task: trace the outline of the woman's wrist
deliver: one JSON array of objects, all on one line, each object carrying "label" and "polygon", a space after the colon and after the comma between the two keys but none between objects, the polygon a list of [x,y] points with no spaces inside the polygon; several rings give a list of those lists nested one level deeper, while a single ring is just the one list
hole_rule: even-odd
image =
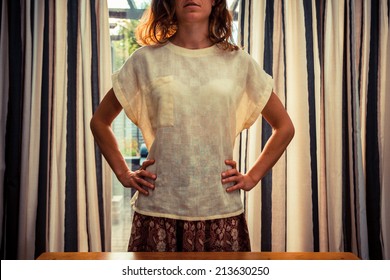
[{"label": "woman's wrist", "polygon": [[127,179],[131,177],[132,171],[130,169],[126,169],[126,170],[121,171],[117,173],[115,173],[118,180],[121,184],[125,186],[125,181],[126,183]]},{"label": "woman's wrist", "polygon": [[260,176],[251,170],[247,172],[246,175],[248,179],[248,181],[253,187],[257,185],[260,182],[261,178]]}]

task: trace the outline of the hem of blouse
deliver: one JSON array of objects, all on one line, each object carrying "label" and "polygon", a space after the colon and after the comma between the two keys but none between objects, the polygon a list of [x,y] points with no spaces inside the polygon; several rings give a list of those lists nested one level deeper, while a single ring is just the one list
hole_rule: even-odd
[{"label": "hem of blouse", "polygon": [[180,220],[191,221],[196,221],[213,220],[217,219],[228,218],[240,215],[240,214],[244,213],[244,209],[241,209],[237,211],[230,213],[217,215],[209,216],[203,217],[205,216],[197,216],[191,217],[172,214],[159,213],[153,212],[144,211],[139,209],[134,206],[133,207],[134,211],[140,214],[159,218],[164,218]]}]

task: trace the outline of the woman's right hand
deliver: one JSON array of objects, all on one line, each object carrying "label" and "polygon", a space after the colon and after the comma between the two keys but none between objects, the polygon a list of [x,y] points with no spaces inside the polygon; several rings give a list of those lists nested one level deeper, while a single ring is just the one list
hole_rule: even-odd
[{"label": "woman's right hand", "polygon": [[146,170],[147,167],[154,164],[155,160],[150,159],[144,161],[141,167],[137,170],[133,172],[129,170],[125,173],[119,176],[118,175],[118,179],[124,187],[128,188],[132,188],[139,191],[142,194],[147,196],[149,194],[148,189],[153,190],[155,186],[150,180],[155,181],[157,177],[156,175]]}]

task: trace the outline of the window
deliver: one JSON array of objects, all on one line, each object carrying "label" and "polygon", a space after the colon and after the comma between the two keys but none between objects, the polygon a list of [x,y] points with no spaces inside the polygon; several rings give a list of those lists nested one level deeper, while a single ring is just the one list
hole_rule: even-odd
[{"label": "window", "polygon": [[[108,0],[111,42],[112,66],[112,72],[118,70],[125,61],[139,46],[136,42],[134,34],[135,29],[144,11],[150,4],[151,0]],[[127,251],[127,246],[131,228],[132,218],[132,210],[130,206],[130,200],[133,194],[131,189],[124,188],[113,175],[112,190],[112,252],[122,252]],[[138,128],[130,121],[122,111],[113,123],[112,128],[117,139],[121,151],[131,169],[134,170],[138,169],[140,165],[147,155],[146,149],[142,135]],[[228,5],[234,12],[235,25],[237,20],[238,0],[228,0]],[[233,32],[235,37],[237,32]],[[235,26],[234,31],[238,30]]]},{"label": "window", "polygon": [[[150,0],[108,0],[111,42],[112,66],[112,72],[118,70],[125,61],[139,46],[136,42],[134,32],[139,20],[145,9],[149,4]],[[131,189],[124,188],[120,183],[115,176],[113,176],[112,189],[112,251],[117,252],[127,251],[127,245],[130,233],[131,225],[131,208],[129,202],[133,193]],[[128,164],[132,170],[138,169],[141,161],[146,155],[139,152],[144,145],[142,135],[137,127],[128,119],[123,111],[122,111],[113,123],[112,127],[113,131],[116,136],[120,149]]]}]

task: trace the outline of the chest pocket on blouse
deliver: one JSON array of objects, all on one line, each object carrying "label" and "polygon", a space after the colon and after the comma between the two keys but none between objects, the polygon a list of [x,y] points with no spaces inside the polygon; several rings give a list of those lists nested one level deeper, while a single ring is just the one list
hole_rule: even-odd
[{"label": "chest pocket on blouse", "polygon": [[174,95],[177,90],[173,76],[167,76],[163,77],[160,77],[152,81],[148,96],[147,104],[149,116],[151,120],[152,125],[154,129],[158,128],[174,126]]}]

